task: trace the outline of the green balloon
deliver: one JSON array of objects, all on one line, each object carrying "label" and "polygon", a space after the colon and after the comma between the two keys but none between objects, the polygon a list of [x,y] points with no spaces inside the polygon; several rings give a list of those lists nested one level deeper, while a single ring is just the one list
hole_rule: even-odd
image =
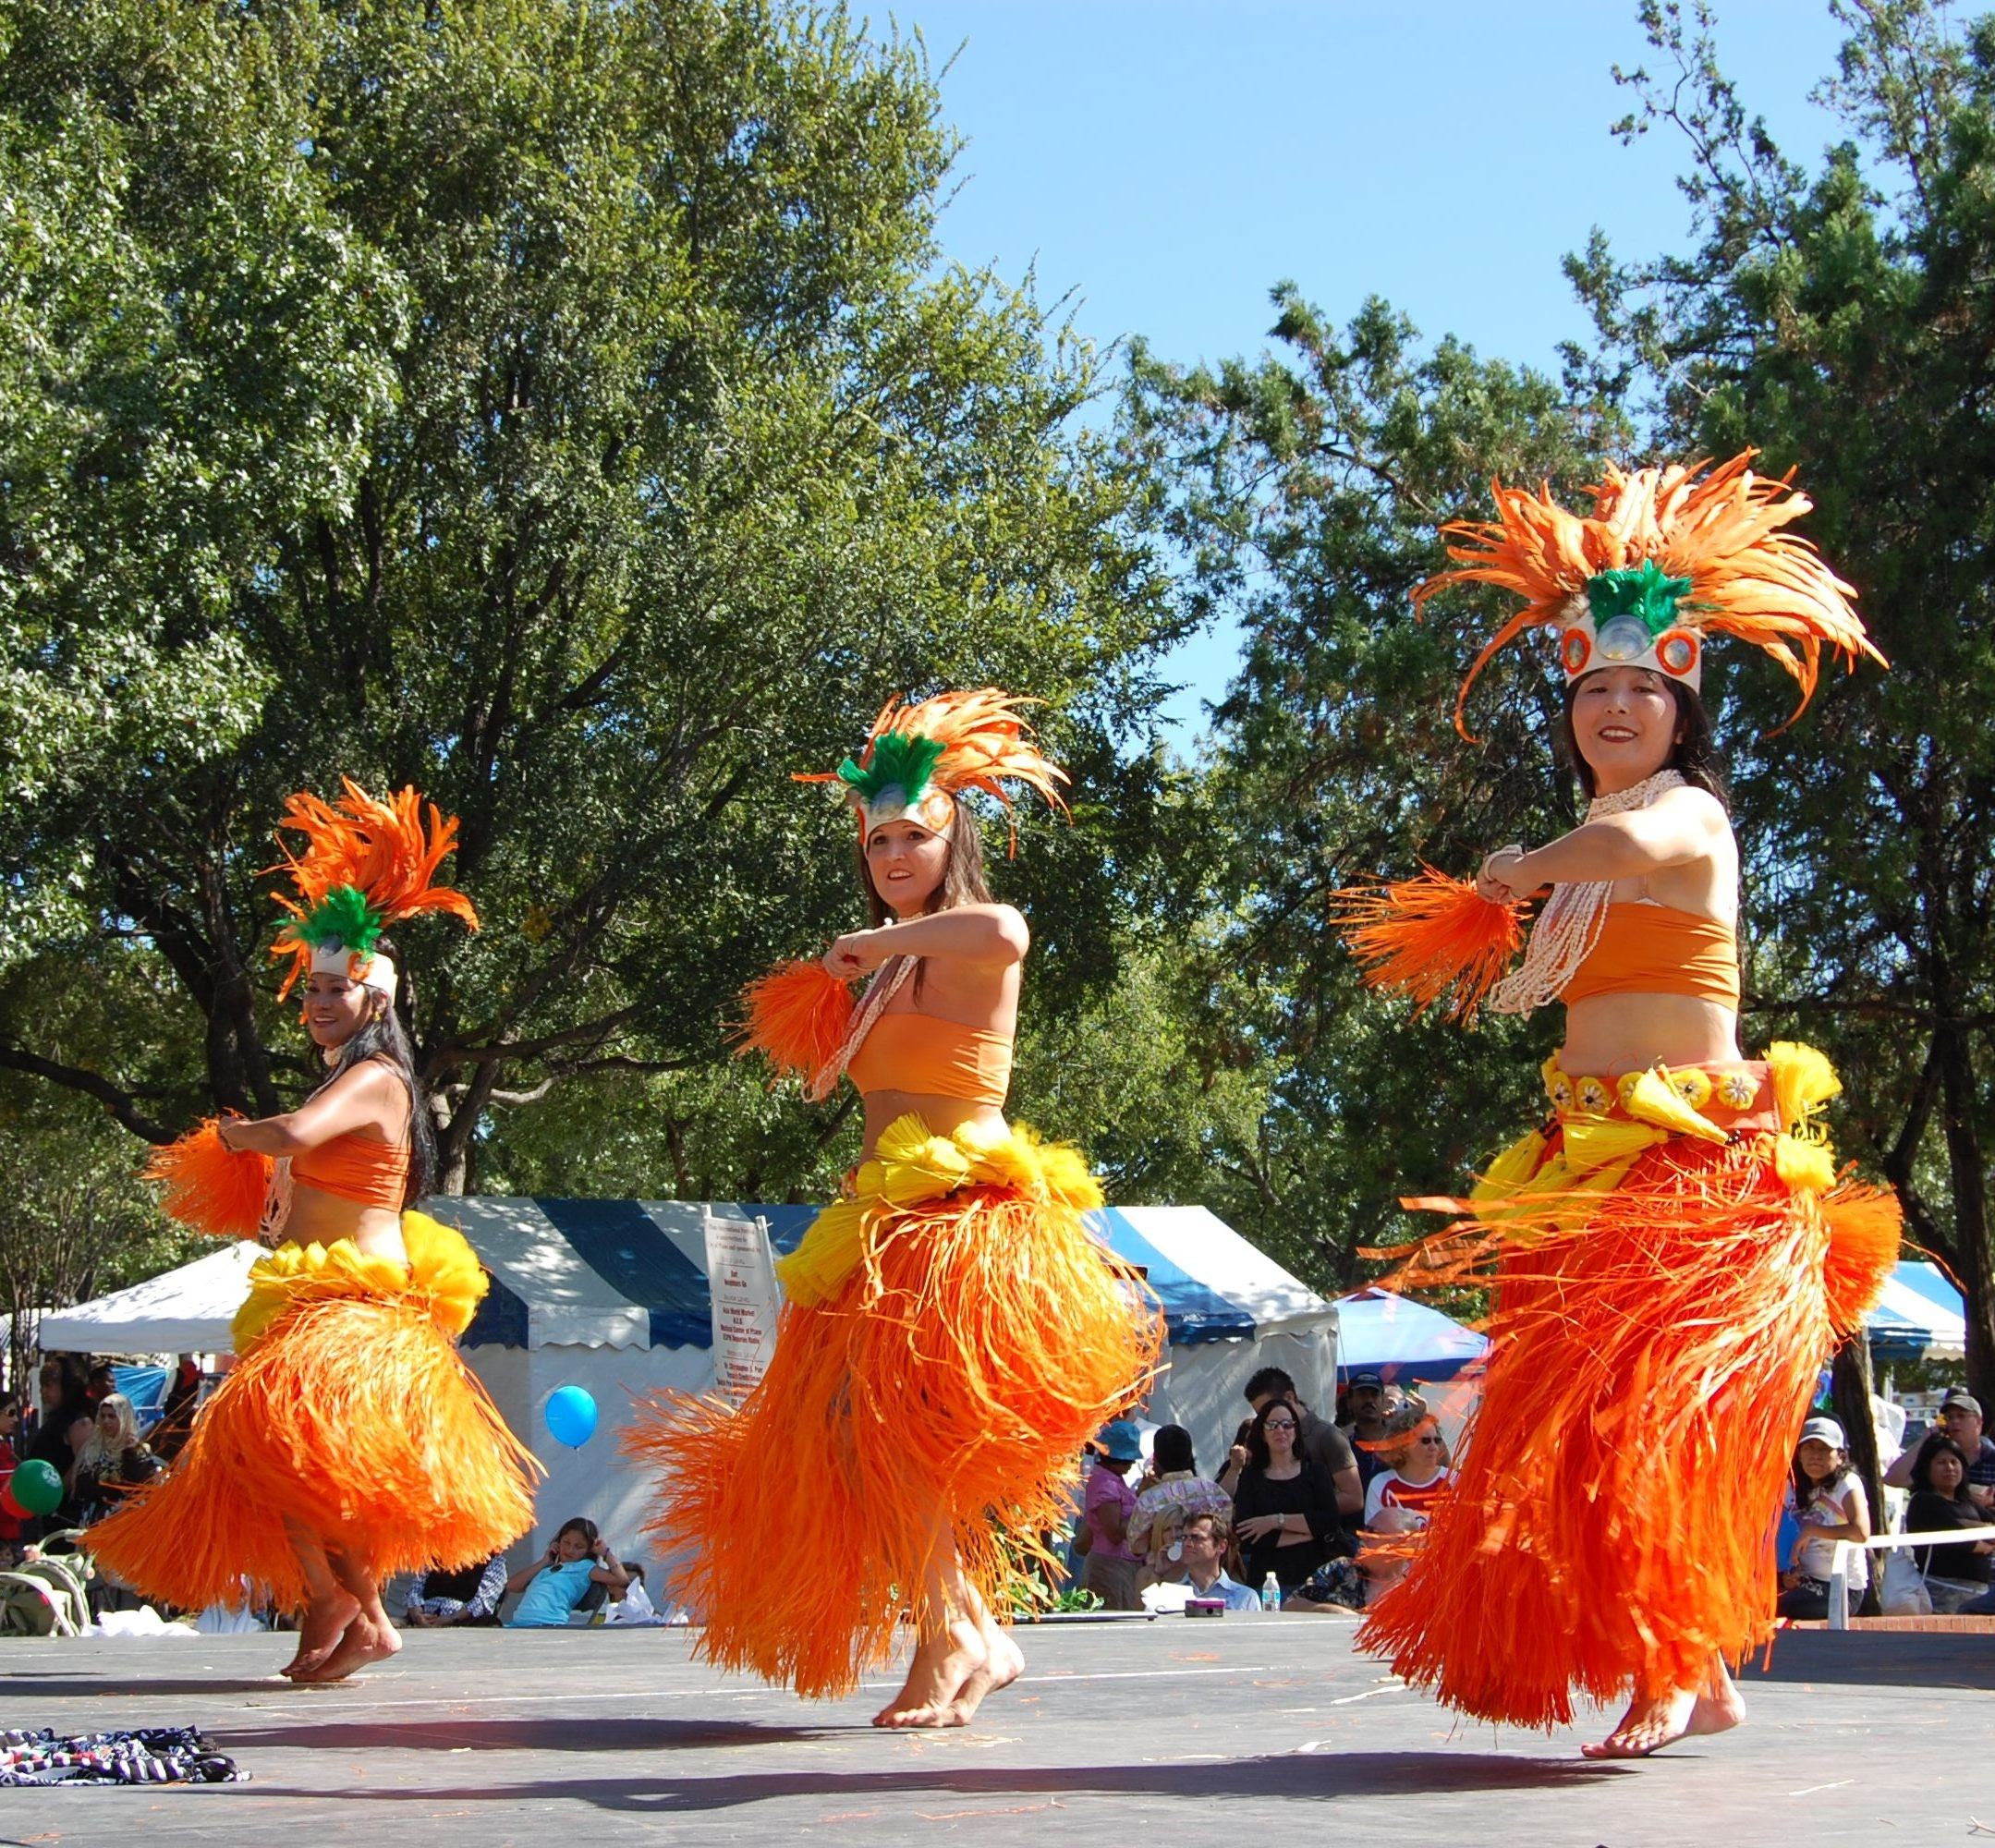
[{"label": "green balloon", "polygon": [[30,1459],[16,1468],[9,1480],[10,1490],[22,1507],[31,1514],[42,1515],[52,1514],[61,1503],[64,1490],[60,1473],[45,1460]]}]

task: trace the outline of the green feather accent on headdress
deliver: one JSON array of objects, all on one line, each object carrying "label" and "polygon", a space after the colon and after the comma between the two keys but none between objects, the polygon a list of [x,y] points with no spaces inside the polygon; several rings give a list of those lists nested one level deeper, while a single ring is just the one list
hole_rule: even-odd
[{"label": "green feather accent on headdress", "polygon": [[331,888],[315,906],[298,921],[292,931],[296,937],[316,947],[335,942],[363,956],[371,956],[383,929],[383,918],[358,888],[345,885]]},{"label": "green feather accent on headdress", "polygon": [[863,767],[848,757],[839,768],[838,776],[864,803],[871,804],[891,789],[900,790],[907,806],[914,807],[927,791],[929,780],[945,748],[941,740],[920,735],[889,732],[873,741],[870,764]]},{"label": "green feather accent on headdress", "polygon": [[1677,624],[1679,604],[1693,588],[1690,578],[1667,578],[1652,558],[1637,568],[1609,569],[1587,579],[1585,593],[1597,629],[1617,616],[1633,615],[1640,619],[1651,638]]}]

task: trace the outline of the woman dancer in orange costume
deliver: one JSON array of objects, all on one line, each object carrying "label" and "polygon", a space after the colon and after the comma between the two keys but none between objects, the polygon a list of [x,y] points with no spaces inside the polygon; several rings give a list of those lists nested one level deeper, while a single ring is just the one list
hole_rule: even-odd
[{"label": "woman dancer in orange costume", "polygon": [[1412,1251],[1400,1282],[1494,1281],[1490,1368],[1453,1494],[1436,1512],[1406,1578],[1370,1610],[1362,1640],[1454,1707],[1489,1720],[1539,1726],[1570,1720],[1573,1688],[1603,1702],[1633,1690],[1627,1710],[1589,1757],[1640,1757],[1685,1735],[1726,1731],[1744,1716],[1727,1665],[1772,1634],[1775,1593],[1770,1539],[1792,1445],[1825,1357],[1855,1328],[1896,1255],[1899,1212],[1892,1198],[1839,1177],[1815,1112],[1840,1086],[1819,1052],[1786,1043],[1748,1063],[1738,1046],[1738,854],[1697,689],[1705,637],[1729,631],[1766,646],[1811,694],[1821,645],[1879,660],[1840,584],[1804,541],[1777,530],[1809,506],[1782,483],[1752,474],[1749,454],[1700,477],[1697,466],[1608,474],[1585,517],[1520,491],[1499,489],[1500,522],[1449,529],[1460,568],[1429,580],[1418,600],[1454,582],[1496,582],[1527,602],[1476,663],[1533,622],[1558,627],[1575,768],[1590,800],[1584,825],[1534,851],[1506,846],[1486,857],[1474,891],[1434,877],[1354,899],[1353,944],[1382,980],[1432,1000],[1460,973],[1459,1010],[1501,963],[1524,899],[1550,883],[1522,967],[1494,986],[1493,1005],[1517,1013],[1563,1000],[1566,1038],[1544,1070],[1551,1117],[1493,1161],[1467,1201],[1424,1202],[1467,1216]]},{"label": "woman dancer in orange costume", "polygon": [[[862,1162],[779,1270],[787,1297],[771,1370],[740,1408],[678,1398],[657,1401],[631,1447],[662,1472],[662,1506],[651,1530],[688,1574],[680,1588],[704,1621],[702,1654],[817,1696],[841,1696],[891,1653],[899,1612],[911,1604],[918,1642],[903,1687],[874,1719],[882,1728],[957,1727],[1021,1672],[1024,1659],[999,1622],[1010,1591],[1068,1512],[1079,1453],[1096,1430],[1145,1390],[1159,1353],[1160,1327],[1132,1276],[1088,1232],[1081,1215],[1102,1199],[1077,1150],[1047,1144],[1004,1118],[1028,929],[1017,910],[992,902],[984,881],[977,820],[963,796],[1019,779],[1055,801],[1060,773],[1032,748],[1006,696],[988,688],[882,711],[864,753],[837,772],[858,816],[863,887],[873,925],[837,938],[820,962],[790,965],[750,990],[750,1040],[823,1097],[847,1070],[865,1100]],[[822,1458],[808,1483],[768,1459]],[[845,983],[868,975],[872,982],[856,1010]]]},{"label": "woman dancer in orange costume", "polygon": [[265,1119],[211,1122],[155,1159],[152,1173],[167,1184],[165,1210],[204,1233],[284,1241],[250,1270],[249,1297],[233,1323],[237,1365],[201,1411],[170,1473],[91,1531],[92,1550],[120,1579],[189,1609],[239,1600],[243,1577],[267,1589],[280,1609],[302,1611],[298,1653],[283,1672],[298,1681],[337,1681],[402,1647],[379,1597],[382,1578],[401,1569],[461,1566],[499,1550],[531,1525],[533,1464],[455,1350],[489,1283],[461,1234],[410,1208],[429,1181],[434,1157],[408,1039],[393,1007],[400,979],[383,926],[428,910],[448,910],[475,929],[476,915],[461,894],[432,883],[456,827],[432,808],[426,831],[413,789],[378,804],[349,783],[338,805],[294,796],[286,823],[308,836],[305,854],[288,863],[301,897],[275,950],[306,982],[303,1019],[330,1072],[298,1110]]}]

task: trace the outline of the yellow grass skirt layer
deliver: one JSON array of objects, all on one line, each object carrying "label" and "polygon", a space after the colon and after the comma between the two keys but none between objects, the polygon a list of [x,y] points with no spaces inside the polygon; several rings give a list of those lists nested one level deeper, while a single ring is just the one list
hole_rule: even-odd
[{"label": "yellow grass skirt layer", "polygon": [[966,1574],[994,1610],[1069,1511],[1082,1449],[1099,1428],[1145,1392],[1160,1354],[1162,1320],[1135,1274],[1088,1232],[1080,1212],[1101,1199],[1075,1150],[1040,1144],[1029,1131],[933,1133],[913,1115],[894,1125],[860,1173],[857,1196],[825,1210],[783,1271],[790,1290],[770,1372],[740,1408],[675,1394],[647,1402],[626,1449],[660,1473],[660,1501],[651,1529],[680,1574],[675,1585],[706,1624],[696,1644],[706,1659],[820,1696],[841,1696],[891,1653],[899,1612],[909,1607],[926,1635],[946,1617],[922,1601],[923,1575],[938,1535],[952,1537]]},{"label": "yellow grass skirt layer", "polygon": [[1370,1609],[1361,1640],[1407,1679],[1478,1719],[1539,1728],[1570,1722],[1574,1689],[1600,1702],[1697,1684],[1714,1655],[1734,1661],[1772,1635],[1776,1590],[1771,1540],[1794,1447],[1825,1360],[1859,1324],[1898,1255],[1899,1209],[1892,1195],[1846,1180],[1840,1183],[1809,1112],[1826,1091],[1795,1082],[1806,1068],[1787,1058],[1745,1072],[1771,1079],[1784,1126],[1714,1137],[1658,1123],[1682,1101],[1637,1097],[1613,1119],[1660,1132],[1631,1157],[1593,1116],[1573,1116],[1500,1157],[1465,1208],[1473,1215],[1417,1248],[1400,1283],[1494,1280],[1491,1344],[1482,1398],[1458,1462],[1456,1485],[1417,1543],[1411,1572]]},{"label": "yellow grass skirt layer", "polygon": [[458,1232],[413,1210],[401,1220],[409,1264],[364,1256],[350,1242],[278,1248],[252,1267],[249,1297],[235,1320],[237,1364],[204,1405],[174,1467],[90,1533],[93,1552],[116,1577],[149,1596],[189,1609],[240,1600],[242,1576],[267,1589],[281,1609],[302,1604],[305,1587],[285,1526],[287,1517],[382,1577],[398,1571],[471,1564],[504,1548],[531,1526],[536,1462],[513,1435],[455,1346],[488,1285],[475,1255]]}]

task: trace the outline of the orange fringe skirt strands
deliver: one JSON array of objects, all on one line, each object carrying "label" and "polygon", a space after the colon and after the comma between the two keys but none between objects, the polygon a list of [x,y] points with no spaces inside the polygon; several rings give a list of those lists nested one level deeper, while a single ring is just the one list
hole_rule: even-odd
[{"label": "orange fringe skirt strands", "polygon": [[684,1573],[675,1587],[706,1623],[696,1647],[712,1662],[791,1684],[804,1696],[841,1696],[891,1654],[899,1613],[912,1604],[921,1634],[933,1635],[949,1614],[922,1609],[924,1574],[938,1541],[953,1540],[965,1574],[1000,1617],[1049,1531],[1069,1519],[1082,1450],[1100,1427],[1142,1394],[1158,1363],[1162,1326],[1137,1277],[1089,1233],[1081,1215],[1102,1199],[1077,1150],[1040,1142],[1025,1127],[937,1134],[913,1114],[890,1125],[847,1196],[821,1212],[797,1251],[778,1266],[787,1295],[771,1370],[740,1407],[676,1396],[651,1401],[626,1446],[662,1475],[662,1498],[651,1532]]},{"label": "orange fringe skirt strands", "polygon": [[1546,1068],[1553,1118],[1498,1158],[1467,1201],[1429,1202],[1468,1216],[1412,1250],[1399,1284],[1494,1280],[1488,1374],[1450,1497],[1439,1504],[1406,1576],[1368,1613],[1360,1641],[1452,1707],[1489,1721],[1543,1728],[1570,1721],[1574,1688],[1597,1702],[1660,1696],[1702,1683],[1713,1654],[1733,1662],[1772,1635],[1776,1590],[1770,1541],[1797,1432],[1824,1363],[1874,1299],[1898,1252],[1899,1207],[1891,1194],[1839,1178],[1814,1113],[1840,1087],[1823,1056],[1804,1045],[1776,1044],[1765,1064],[1651,1070],[1610,1084]]},{"label": "orange fringe skirt strands", "polygon": [[113,1574],[148,1595],[188,1609],[240,1601],[245,1576],[286,1610],[306,1602],[306,1590],[286,1526],[287,1518],[351,1556],[376,1577],[424,1567],[454,1568],[487,1559],[529,1528],[538,1465],[513,1435],[455,1348],[489,1284],[463,1235],[418,1211],[401,1217],[408,1264],[362,1255],[351,1241],[277,1247],[251,1268],[249,1296],[233,1325],[237,1365],[201,1410],[175,1466],[91,1531],[91,1551]]}]

